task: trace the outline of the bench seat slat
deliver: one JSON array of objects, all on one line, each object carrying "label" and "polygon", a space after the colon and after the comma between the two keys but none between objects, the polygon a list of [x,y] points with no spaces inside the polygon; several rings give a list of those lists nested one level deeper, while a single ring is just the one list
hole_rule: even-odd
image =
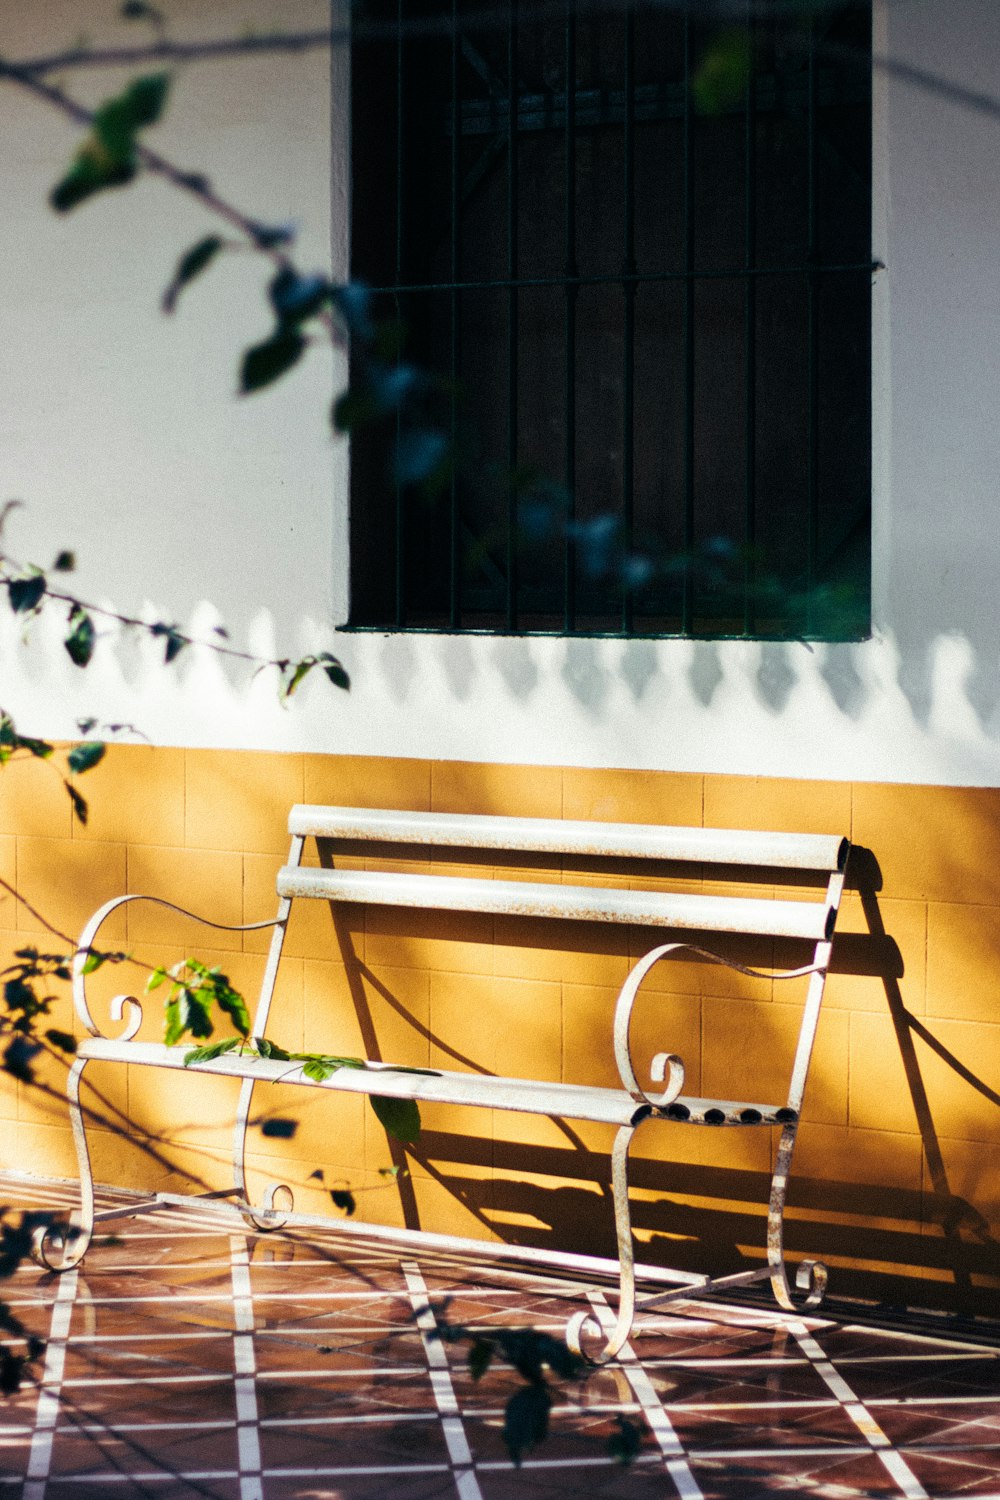
[{"label": "bench seat slat", "polygon": [[290,834],[309,837],[510,851],[567,854],[729,864],[757,867],[830,871],[843,868],[848,848],[847,840],[838,836],[671,826],[366,809],[299,804],[292,808],[289,820]]},{"label": "bench seat slat", "polygon": [[678,929],[818,939],[827,937],[833,914],[825,901],[787,901],[500,880],[288,866],[278,873],[277,888],[279,896],[416,908],[564,918],[619,923],[642,923]]},{"label": "bench seat slat", "polygon": [[[301,1063],[227,1054],[187,1068],[188,1073],[252,1079],[262,1084],[280,1081],[341,1092],[413,1099],[421,1102],[479,1106],[587,1120],[619,1126],[630,1122],[640,1107],[625,1090],[448,1071],[414,1073],[397,1070],[387,1064],[369,1063],[364,1070],[343,1068],[321,1083],[304,1076]],[[778,1105],[680,1096],[671,1108],[673,1117],[693,1124],[718,1125],[777,1124],[788,1118],[788,1112]],[[84,1058],[182,1070],[189,1046],[131,1041],[122,1043],[100,1038],[81,1042],[78,1053]]]}]

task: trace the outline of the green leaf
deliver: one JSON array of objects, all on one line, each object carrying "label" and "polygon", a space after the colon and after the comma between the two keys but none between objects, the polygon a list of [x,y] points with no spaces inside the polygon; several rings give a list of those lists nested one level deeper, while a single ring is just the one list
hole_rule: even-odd
[{"label": "green leaf", "polygon": [[321,1057],[313,1057],[303,1063],[302,1071],[305,1076],[316,1082],[324,1082],[330,1078],[337,1069],[335,1065]]},{"label": "green leaf", "polygon": [[80,151],[67,173],[52,190],[50,196],[51,206],[59,212],[67,212],[102,189],[126,185],[136,174],[135,162],[116,162],[103,151],[96,140],[89,138]]},{"label": "green leaf", "polygon": [[185,1067],[202,1062],[211,1060],[231,1051],[241,1043],[241,1037],[229,1037],[202,1047],[194,1048],[186,1052],[183,1060]]},{"label": "green leaf", "polygon": [[50,194],[50,202],[57,211],[66,212],[102,189],[126,185],[137,173],[136,132],[160,119],[170,85],[170,75],[164,72],[135,79],[122,93],[105,101],[95,113],[92,129],[79,148],[68,171]]},{"label": "green leaf", "polygon": [[38,573],[25,578],[10,580],[7,585],[11,607],[16,614],[35,610],[46,591],[46,579],[44,574]]},{"label": "green leaf", "polygon": [[165,638],[165,652],[164,659],[167,664],[173,661],[190,642],[188,638],[182,634],[176,625],[163,622],[158,622],[149,627],[150,633],[154,638],[159,637]]},{"label": "green leaf", "polygon": [[75,1054],[77,1050],[77,1043],[75,1038],[70,1034],[54,1028],[46,1030],[45,1036],[52,1044],[64,1052],[71,1055]]},{"label": "green leaf", "polygon": [[265,1059],[272,1059],[282,1061],[291,1061],[290,1054],[277,1044],[264,1037],[253,1038],[253,1044],[259,1056]]},{"label": "green leaf", "polygon": [[68,753],[67,762],[70,769],[74,774],[80,774],[96,766],[103,758],[106,752],[106,747],[103,742],[93,741],[87,741],[76,746]]},{"label": "green leaf", "polygon": [[165,1016],[164,1039],[167,1045],[174,1045],[181,1039],[186,1029],[186,1005],[182,1008],[179,991],[177,996],[168,1000],[165,1009]]},{"label": "green leaf", "polygon": [[215,992],[215,999],[221,1010],[228,1015],[243,1038],[248,1036],[251,1024],[249,1011],[243,996],[231,987],[226,975],[220,975],[216,983]]},{"label": "green leaf", "polygon": [[95,642],[95,631],[91,617],[81,608],[75,607],[70,616],[71,631],[63,643],[72,661],[79,667],[86,667],[91,659]]},{"label": "green leaf", "polygon": [[164,982],[167,977],[166,969],[161,966],[157,966],[151,973],[146,983],[146,991],[151,992],[157,988]]},{"label": "green leaf", "polygon": [[74,570],[76,565],[75,556],[73,552],[66,550],[61,550],[57,555],[52,566],[54,571],[65,572],[70,572]]},{"label": "green leaf", "polygon": [[300,683],[317,663],[316,656],[308,656],[295,663],[287,682],[282,689],[282,696],[286,699],[292,696]]},{"label": "green leaf", "polygon": [[210,1036],[214,1028],[211,1012],[211,991],[205,986],[183,986],[179,992],[181,997],[186,997],[187,1016],[186,1027],[193,1036],[204,1037]]},{"label": "green leaf", "polygon": [[29,737],[17,735],[14,743],[16,749],[25,750],[37,758],[47,759],[53,754],[54,746],[49,742]]},{"label": "green leaf", "polygon": [[[82,968],[82,974],[86,976],[98,970],[107,962],[119,962],[123,960],[125,955],[121,953],[101,952],[90,948]],[[147,983],[147,989],[152,987]]]},{"label": "green leaf", "polygon": [[503,1432],[504,1440],[515,1466],[520,1467],[523,1456],[546,1437],[552,1398],[546,1386],[541,1384],[531,1384],[515,1392],[506,1405]]},{"label": "green leaf", "polygon": [[269,339],[247,350],[243,358],[240,381],[240,394],[248,394],[263,388],[277,380],[298,362],[306,346],[306,339],[297,329],[281,328]]},{"label": "green leaf", "polygon": [[211,235],[200,240],[181,257],[170,285],[165,290],[162,300],[162,310],[168,314],[174,311],[180,292],[186,286],[205,270],[223,247],[224,241],[218,235]]},{"label": "green leaf", "polygon": [[370,1104],[380,1122],[390,1136],[405,1144],[414,1144],[419,1137],[421,1126],[419,1110],[416,1102],[411,1099],[370,1095]]},{"label": "green leaf", "polygon": [[270,283],[269,294],[272,305],[279,320],[284,325],[292,325],[303,321],[316,314],[329,301],[333,288],[327,279],[319,275],[303,276],[290,265],[284,265]]},{"label": "green leaf", "polygon": [[64,783],[71,802],[74,815],[82,825],[86,826],[88,817],[88,806],[86,801],[73,785],[68,782]]},{"label": "green leaf", "polygon": [[161,72],[143,76],[133,81],[119,98],[124,112],[133,129],[142,128],[155,124],[161,117],[169,91],[171,79],[169,73]]},{"label": "green leaf", "polygon": [[350,678],[340,661],[327,652],[318,653],[317,661],[322,667],[329,680],[336,686],[346,690],[350,689]]},{"label": "green leaf", "polygon": [[478,1381],[486,1372],[492,1361],[494,1350],[492,1343],[485,1339],[477,1338],[472,1342],[468,1355],[468,1366],[470,1374],[473,1380]]},{"label": "green leaf", "polygon": [[330,1192],[331,1199],[335,1207],[342,1210],[349,1216],[353,1215],[356,1209],[356,1201],[351,1191],[335,1189]]}]

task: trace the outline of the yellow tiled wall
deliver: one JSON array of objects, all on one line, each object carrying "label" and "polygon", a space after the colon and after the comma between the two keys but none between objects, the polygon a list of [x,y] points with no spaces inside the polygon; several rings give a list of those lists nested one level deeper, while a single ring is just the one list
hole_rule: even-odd
[{"label": "yellow tiled wall", "polygon": [[[67,936],[105,899],[129,890],[161,895],[228,924],[262,919],[274,913],[274,875],[287,849],[286,814],[294,801],[845,833],[875,857],[855,864],[858,878],[846,899],[793,1169],[787,1240],[791,1254],[823,1257],[838,1292],[994,1313],[1000,1278],[1000,1009],[995,996],[1000,947],[1000,790],[897,786],[119,746],[81,784],[91,807],[87,826],[72,822],[66,793],[46,765],[13,763],[0,774],[0,874]],[[609,1020],[617,989],[649,934],[570,923],[347,909],[336,933],[327,908],[318,904],[292,917],[269,1034],[290,1049],[380,1053],[388,1060],[613,1084]],[[606,1252],[612,1245],[606,1130],[583,1123],[426,1106],[421,1142],[406,1154],[391,1145],[364,1100],[271,1086],[256,1091],[249,1155],[255,1191],[274,1178],[293,1184],[298,1207],[331,1212],[330,1192],[349,1188],[363,1218],[480,1236]],[[697,1269],[732,1269],[761,1260],[772,1133],[661,1128],[636,1136],[633,1179],[642,1256]],[[654,969],[634,1029],[638,1055],[668,1047],[686,1059],[689,1092],[767,1099],[789,1056],[798,1022],[798,991],[703,965],[679,963]],[[97,1117],[92,1135],[97,1179],[130,1187],[226,1186],[235,1086],[226,1081],[90,1065],[84,1098]],[[0,1165],[22,1171],[68,1177],[77,1171],[62,1095],[65,1065],[43,1058],[34,1088],[0,1075]],[[192,954],[221,965],[250,998],[259,984],[268,935],[208,931],[160,907],[132,905],[105,936],[150,966]],[[0,891],[4,952],[32,943],[52,952],[62,945],[31,912]],[[139,970],[114,967],[93,977],[99,1001],[145,982]],[[67,995],[58,997],[52,1023],[81,1032]],[[159,1037],[158,995],[147,1004],[142,1036]],[[803,961],[775,944],[759,957],[779,963]]]}]

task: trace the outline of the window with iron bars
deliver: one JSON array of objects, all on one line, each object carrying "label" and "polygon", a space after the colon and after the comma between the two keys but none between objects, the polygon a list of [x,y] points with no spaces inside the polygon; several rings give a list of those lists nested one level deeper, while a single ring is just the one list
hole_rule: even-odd
[{"label": "window with iron bars", "polygon": [[[387,355],[416,389],[424,427],[403,434],[399,408],[353,430],[351,463],[351,627],[360,628],[614,635],[854,639],[868,634],[870,561],[871,7],[853,0],[774,11],[753,1],[727,30],[696,4],[614,7],[455,0],[443,12],[427,0],[374,0],[352,48],[352,276],[370,287]],[[406,439],[433,443],[435,433],[448,439],[432,475],[386,458]]]}]

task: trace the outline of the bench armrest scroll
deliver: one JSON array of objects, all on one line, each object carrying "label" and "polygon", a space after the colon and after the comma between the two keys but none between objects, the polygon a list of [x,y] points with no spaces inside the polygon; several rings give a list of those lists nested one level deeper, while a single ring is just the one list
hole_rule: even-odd
[{"label": "bench armrest scroll", "polygon": [[[75,1008],[84,1027],[94,1038],[105,1036],[94,1020],[87,1000],[85,965],[94,948],[97,935],[104,922],[120,907],[133,901],[150,901],[202,924],[219,930],[236,931],[253,931],[275,926],[279,919],[275,918],[248,924],[232,924],[213,921],[162,898],[137,894],[128,894],[108,900],[91,918],[82,932],[72,965],[72,989]],[[118,994],[110,1002],[110,1015],[113,1022],[125,1021],[125,1029],[113,1040],[128,1041],[136,1035],[142,1020],[142,1004],[133,994]]]}]

